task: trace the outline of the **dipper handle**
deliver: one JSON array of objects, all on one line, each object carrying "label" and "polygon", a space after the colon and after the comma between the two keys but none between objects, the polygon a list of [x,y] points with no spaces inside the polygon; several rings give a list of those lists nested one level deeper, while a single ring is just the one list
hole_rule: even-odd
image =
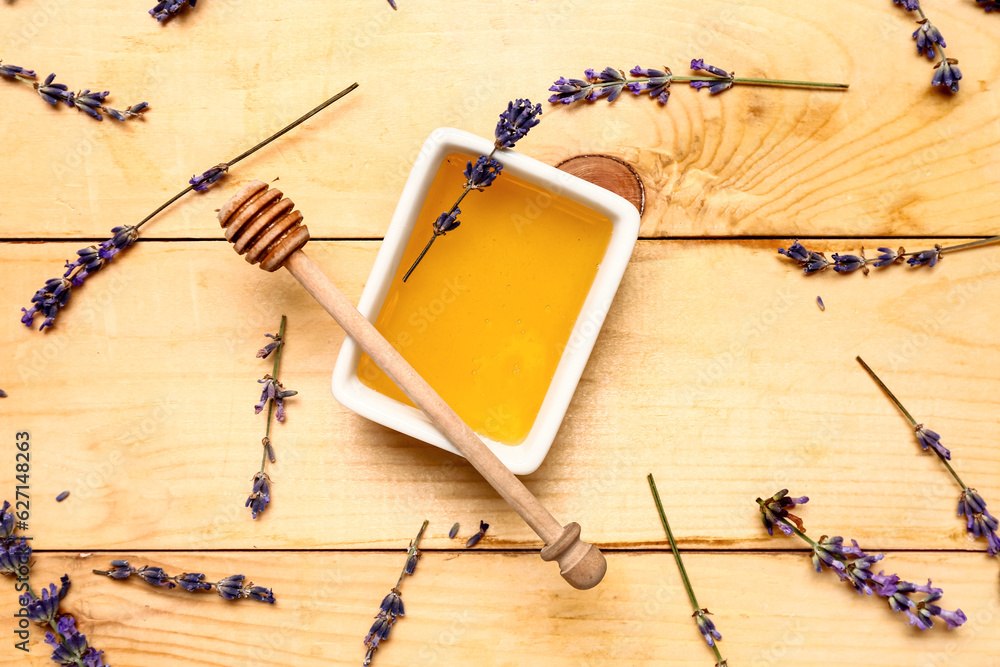
[{"label": "dipper handle", "polygon": [[283,265],[375,362],[441,430],[447,438],[525,521],[546,544],[540,555],[546,561],[556,560],[559,564],[562,576],[576,589],[590,589],[602,580],[607,568],[606,560],[597,547],[580,539],[580,526],[574,522],[563,527],[523,484],[493,453],[472,430],[357,309],[302,250],[309,237],[308,228],[301,226],[302,216],[280,192],[259,181],[253,181],[245,186],[219,210],[219,219],[235,249],[252,263],[260,262],[263,269],[273,271]]}]

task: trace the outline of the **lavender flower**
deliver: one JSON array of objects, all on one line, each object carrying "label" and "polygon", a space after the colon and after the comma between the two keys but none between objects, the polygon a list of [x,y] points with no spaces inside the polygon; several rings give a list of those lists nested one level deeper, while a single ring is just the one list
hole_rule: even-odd
[{"label": "lavender flower", "polygon": [[711,65],[706,65],[703,59],[692,59],[690,66],[690,69],[696,71],[706,71],[714,76],[724,78],[733,78],[733,73]]},{"label": "lavender flower", "polygon": [[775,525],[787,536],[793,535],[793,529],[787,522],[793,523],[801,531],[805,530],[802,520],[788,511],[806,503],[810,500],[806,495],[798,498],[788,496],[788,489],[783,489],[766,500],[757,497],[762,522],[769,534],[773,536],[773,529]]},{"label": "lavender flower", "polygon": [[259,414],[268,404],[269,401],[274,401],[276,408],[276,420],[283,423],[285,417],[284,404],[284,399],[298,394],[296,390],[285,390],[281,383],[268,374],[257,382],[264,385],[260,401],[255,407],[255,414]]},{"label": "lavender flower", "polygon": [[188,6],[194,8],[197,0],[160,0],[148,13],[160,23],[176,15]]},{"label": "lavender flower", "polygon": [[175,578],[176,584],[186,591],[193,592],[200,590],[212,590],[212,584],[203,581],[205,578],[205,574],[199,573],[183,573]]},{"label": "lavender flower", "polygon": [[228,171],[229,165],[225,163],[220,163],[200,175],[195,175],[188,181],[195,191],[200,192],[205,191],[224,176]]},{"label": "lavender flower", "polygon": [[949,450],[940,443],[940,435],[933,431],[924,427],[921,423],[914,426],[916,438],[924,451],[931,447],[942,458],[946,460],[951,460],[951,454]]},{"label": "lavender flower", "polygon": [[569,104],[586,99],[593,85],[589,81],[578,79],[559,77],[548,90],[555,93],[548,98],[549,103],[556,103]]},{"label": "lavender flower", "polygon": [[[882,570],[876,575],[871,573],[871,565],[882,560],[883,554],[872,555],[864,552],[855,540],[851,540],[851,546],[845,546],[843,538],[823,536],[818,543],[809,538],[801,527],[796,531],[786,518],[780,518],[781,522],[786,524],[789,531],[808,543],[812,548],[813,565],[817,572],[822,572],[824,566],[837,573],[839,579],[851,585],[858,593],[875,594],[886,599],[890,607],[895,611],[904,613],[910,623],[922,630],[929,630],[933,625],[933,617],[940,617],[951,629],[962,625],[967,618],[961,610],[945,611],[934,603],[943,596],[943,591],[932,587],[930,581],[924,586],[901,580],[897,574],[886,575]],[[922,593],[926,596],[919,602],[910,597],[915,593]],[[787,492],[781,491],[777,496]],[[758,497],[758,505],[762,502]]]},{"label": "lavender flower", "polygon": [[0,543],[0,574],[16,576],[23,574],[23,570],[28,566],[31,557],[32,549],[24,538],[19,541],[15,538],[10,538],[3,543]]},{"label": "lavender flower", "polygon": [[541,104],[533,105],[529,99],[518,99],[508,103],[507,110],[501,113],[495,132],[495,148],[511,148],[533,128],[540,122],[538,118],[542,113]]},{"label": "lavender flower", "polygon": [[269,488],[270,480],[268,476],[265,472],[261,471],[254,475],[252,491],[245,504],[246,507],[250,507],[253,519],[256,519],[260,513],[264,511],[270,501],[270,490]]},{"label": "lavender flower", "polygon": [[595,101],[601,97],[608,96],[608,102],[614,102],[626,87],[626,80],[623,71],[608,67],[599,73],[595,73],[594,69],[588,69],[585,74],[589,80],[598,81],[608,85],[592,86],[586,98],[589,101]]},{"label": "lavender flower", "polygon": [[19,595],[19,602],[25,610],[30,621],[44,625],[48,625],[58,617],[59,603],[67,594],[70,584],[68,576],[63,574],[60,587],[57,591],[55,584],[50,584],[48,588],[42,588],[41,597],[35,597],[27,593]]},{"label": "lavender flower", "polygon": [[471,548],[477,545],[480,541],[485,535],[490,525],[480,520],[480,526],[479,531],[468,539],[465,548]]},{"label": "lavender flower", "polygon": [[441,214],[432,224],[433,234],[436,236],[442,235],[457,228],[462,223],[456,218],[461,214],[461,210],[457,206],[450,212]]},{"label": "lavender flower", "polygon": [[392,626],[401,617],[405,615],[405,610],[401,596],[400,588],[405,576],[412,575],[419,555],[418,545],[428,524],[425,519],[416,537],[411,543],[407,551],[407,560],[396,584],[382,600],[374,621],[365,637],[363,642],[367,649],[362,665],[369,666],[381,642],[388,639]]},{"label": "lavender flower", "polygon": [[780,248],[779,253],[799,262],[805,274],[807,275],[820,272],[832,265],[822,252],[808,251],[797,239],[788,249]]},{"label": "lavender flower", "polygon": [[657,99],[660,104],[666,104],[669,98],[672,75],[668,67],[661,70],[643,68],[637,65],[630,70],[630,75],[644,78],[646,81],[635,81],[627,84],[630,91],[637,95],[648,92],[649,96]]},{"label": "lavender flower", "polygon": [[932,86],[941,86],[947,88],[953,93],[959,92],[959,82],[962,78],[962,74],[957,65],[958,61],[953,58],[943,58],[935,67],[935,73],[932,78]]},{"label": "lavender flower", "polygon": [[113,560],[109,570],[93,570],[94,574],[104,575],[114,579],[127,579],[134,574],[150,584],[170,588],[177,586],[188,592],[208,591],[215,588],[220,596],[228,600],[247,598],[273,604],[275,599],[271,590],[245,581],[245,576],[240,574],[227,577],[217,583],[204,582],[205,575],[201,573],[186,573],[176,576],[171,576],[165,573],[162,568],[146,566],[138,569],[132,568],[126,560]]},{"label": "lavender flower", "polygon": [[0,398],[5,398],[8,396],[6,392],[4,390],[0,389]]},{"label": "lavender flower", "polygon": [[174,588],[175,584],[170,581],[171,578],[164,572],[162,568],[145,566],[136,570],[134,573],[147,583],[151,585],[168,588]]},{"label": "lavender flower", "polygon": [[838,273],[848,273],[860,269],[867,275],[868,271],[866,265],[867,261],[864,256],[839,254],[835,253],[832,257],[834,263],[833,268]]},{"label": "lavender flower", "polygon": [[36,74],[34,71],[26,69],[22,67],[11,65],[3,65],[2,61],[0,61],[0,76],[12,78],[27,78],[32,79],[36,78]]},{"label": "lavender flower", "polygon": [[72,94],[68,92],[68,85],[60,83],[54,83],[55,73],[51,73],[46,78],[42,84],[34,84],[36,90],[43,100],[54,106],[58,105],[59,102],[65,102],[69,106],[74,106],[71,100]]},{"label": "lavender flower", "polygon": [[23,315],[20,322],[31,328],[36,315],[42,315],[44,320],[39,330],[53,326],[58,311],[67,304],[71,294],[71,288],[82,286],[86,278],[100,269],[123,250],[131,246],[138,237],[138,227],[120,226],[112,229],[112,237],[97,246],[89,246],[78,251],[78,259],[71,263],[67,261],[65,265],[66,270],[62,278],[49,279],[42,288],[37,291],[31,300],[33,306],[29,309],[22,308]]},{"label": "lavender flower", "polygon": [[912,11],[920,9],[919,0],[893,0],[894,4],[901,5],[907,11]]},{"label": "lavender flower", "polygon": [[913,33],[913,37],[916,41],[918,53],[922,55],[926,54],[928,58],[933,60],[937,54],[936,53],[935,45],[939,43],[942,48],[948,46],[938,29],[926,19],[918,22],[920,24],[917,30]]},{"label": "lavender flower", "polygon": [[715,627],[714,624],[707,616],[711,613],[705,608],[695,611],[692,615],[695,619],[700,632],[710,647],[715,647],[715,640],[721,640],[722,636]]},{"label": "lavender flower", "polygon": [[10,507],[10,503],[5,500],[0,508],[0,542],[6,542],[15,530],[15,517],[13,512],[7,512]]},{"label": "lavender flower", "polygon": [[273,341],[267,344],[257,352],[257,358],[266,358],[280,345],[281,341],[280,335],[265,333],[265,337],[271,338]]},{"label": "lavender flower", "polygon": [[877,259],[872,262],[875,267],[880,268],[894,264],[903,261],[901,255],[906,252],[901,246],[898,251],[885,247],[879,247],[878,250],[880,254]]},{"label": "lavender flower", "polygon": [[475,165],[469,160],[464,175],[467,180],[467,187],[476,189],[481,191],[485,188],[492,184],[495,179],[499,176],[502,170],[502,165],[496,160],[484,155],[482,155],[477,158]]},{"label": "lavender flower", "polygon": [[995,11],[1000,12],[1000,1],[996,0],[976,0],[977,4],[981,5],[984,10],[988,13]]}]

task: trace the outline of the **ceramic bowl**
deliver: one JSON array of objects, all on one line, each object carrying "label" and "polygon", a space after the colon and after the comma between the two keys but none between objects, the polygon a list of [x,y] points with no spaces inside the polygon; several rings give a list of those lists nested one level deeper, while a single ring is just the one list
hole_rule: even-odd
[{"label": "ceramic bowl", "polygon": [[[638,236],[640,218],[637,209],[625,199],[609,191],[527,156],[508,149],[497,153],[506,174],[511,174],[582,204],[607,217],[612,222],[612,233],[605,254],[547,391],[536,419],[526,439],[520,445],[510,446],[483,438],[484,442],[514,474],[529,474],[537,469],[549,450],[563,419],[622,278]],[[453,128],[439,128],[430,135],[416,159],[361,297],[358,309],[371,323],[376,320],[422,207],[427,192],[441,164],[450,154],[459,153],[473,156],[489,153],[493,146],[490,140]],[[362,383],[357,372],[362,350],[347,336],[337,359],[332,378],[333,395],[341,404],[362,416],[395,430],[454,453],[458,453],[423,412],[376,392]]]}]

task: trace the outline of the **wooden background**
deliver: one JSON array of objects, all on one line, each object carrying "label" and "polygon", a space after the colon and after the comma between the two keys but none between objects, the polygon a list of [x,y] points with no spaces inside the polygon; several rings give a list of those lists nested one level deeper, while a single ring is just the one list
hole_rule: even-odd
[{"label": "wooden background", "polygon": [[[402,590],[408,613],[376,656],[376,665],[708,665],[715,662],[694,627],[644,479],[654,472],[701,602],[713,611],[731,665],[804,665],[834,659],[859,665],[1000,666],[998,567],[955,515],[956,487],[853,359],[861,353],[918,417],[943,435],[960,473],[1000,508],[999,248],[948,256],[934,270],[896,268],[870,275],[803,277],[775,251],[799,235],[821,251],[928,244],[998,234],[1000,15],[986,15],[972,0],[925,1],[966,75],[954,99],[930,88],[931,64],[914,52],[912,19],[890,2],[664,2],[565,0],[470,2],[401,0],[395,13],[382,0],[270,3],[205,0],[169,25],[158,25],[135,3],[16,0],[0,6],[0,57],[79,87],[108,89],[121,106],[145,99],[152,107],[141,122],[99,123],[68,108],[49,108],[25,85],[0,80],[3,186],[0,190],[2,389],[0,490],[13,500],[15,431],[32,432],[31,515],[36,585],[70,573],[74,585],[63,605],[114,666],[360,664],[370,619],[402,566],[403,551],[424,518],[430,519],[425,556]],[[559,519],[576,521],[609,554],[609,577],[593,592],[574,592],[537,556],[538,540],[463,460],[365,421],[332,400],[328,381],[343,334],[287,274],[267,275],[235,259],[212,213],[245,180],[279,178],[313,230],[312,255],[356,302],[418,147],[435,127],[448,125],[487,135],[510,97],[544,98],[551,80],[592,67],[670,66],[679,74],[693,56],[747,75],[849,82],[849,93],[735,89],[717,97],[676,87],[667,107],[629,96],[612,105],[551,106],[520,150],[552,164],[581,153],[608,153],[632,163],[647,185],[648,206],[634,257],[558,438],[541,469],[524,480]],[[802,512],[811,534],[840,534],[887,553],[884,568],[945,588],[944,606],[964,609],[971,620],[960,631],[919,633],[886,607],[813,572],[799,543],[763,533],[753,499],[784,487],[814,499]],[[238,153],[354,80],[359,90],[240,166],[213,191],[187,197],[145,228],[143,241],[77,291],[53,330],[40,335],[18,324],[18,310],[75,250],[141,218],[198,173]],[[263,420],[251,411],[266,364],[253,356],[284,313],[289,319],[282,378],[299,393],[275,436],[273,503],[256,522],[242,506],[258,461]],[[242,573],[276,591],[274,607],[110,581],[88,572],[120,556],[177,572]],[[52,665],[36,630],[29,659],[13,648],[14,586],[5,581],[0,616],[0,664]],[[466,537],[483,518],[492,528],[475,552],[445,536],[456,520]]]}]

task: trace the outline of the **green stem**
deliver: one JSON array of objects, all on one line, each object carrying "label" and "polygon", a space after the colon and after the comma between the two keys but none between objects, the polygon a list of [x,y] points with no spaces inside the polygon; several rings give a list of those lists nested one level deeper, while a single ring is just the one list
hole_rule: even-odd
[{"label": "green stem", "polygon": [[[717,83],[729,80],[736,84],[782,87],[832,89],[845,90],[849,88],[849,84],[772,79],[735,77],[730,79],[725,77],[707,76],[677,76],[671,75],[669,78],[671,82],[685,83],[690,82],[699,82]],[[604,81],[592,83],[592,87],[605,87],[631,83],[642,83],[647,82],[649,78],[627,78],[622,81]]]},{"label": "green stem", "polygon": [[[304,122],[357,88],[359,84],[354,83],[267,138],[224,164],[230,167],[254,153]],[[194,189],[194,185],[190,185],[172,197],[135,225],[135,229],[139,228],[166,208],[186,194]]]},{"label": "green stem", "polygon": [[429,523],[429,521],[425,519],[418,533],[413,541],[407,551],[407,557],[400,575],[394,588],[397,589],[399,588],[403,579],[406,575],[406,567],[410,558],[416,551],[424,533]]},{"label": "green stem", "polygon": [[408,270],[403,276],[402,280],[404,284],[428,251],[438,235],[434,233],[421,252]]},{"label": "green stem", "polygon": [[[857,356],[856,359],[893,403],[907,419],[913,428],[917,429],[919,424],[902,404],[860,356]],[[968,488],[948,461],[936,450],[936,449],[931,448],[963,490]]]},{"label": "green stem", "polygon": [[[666,534],[692,608],[695,613],[701,610],[692,587],[669,524],[652,474],[646,476],[662,524]],[[723,659],[715,642],[713,642],[712,649],[720,664]]]},{"label": "green stem", "polygon": [[[278,335],[278,344],[274,352],[274,359],[272,372],[271,376],[277,384],[278,381],[278,373],[280,360],[284,344],[284,337],[287,318],[283,313],[281,320]],[[265,435],[265,439],[270,442],[269,438],[275,401],[271,400],[268,405],[267,422]],[[261,468],[261,472],[264,472],[267,460],[267,448],[265,445],[262,459]]]},{"label": "green stem", "polygon": [[1000,236],[993,236],[993,237],[942,248],[939,253],[943,254],[946,252],[950,252],[988,245],[1000,242]]}]

